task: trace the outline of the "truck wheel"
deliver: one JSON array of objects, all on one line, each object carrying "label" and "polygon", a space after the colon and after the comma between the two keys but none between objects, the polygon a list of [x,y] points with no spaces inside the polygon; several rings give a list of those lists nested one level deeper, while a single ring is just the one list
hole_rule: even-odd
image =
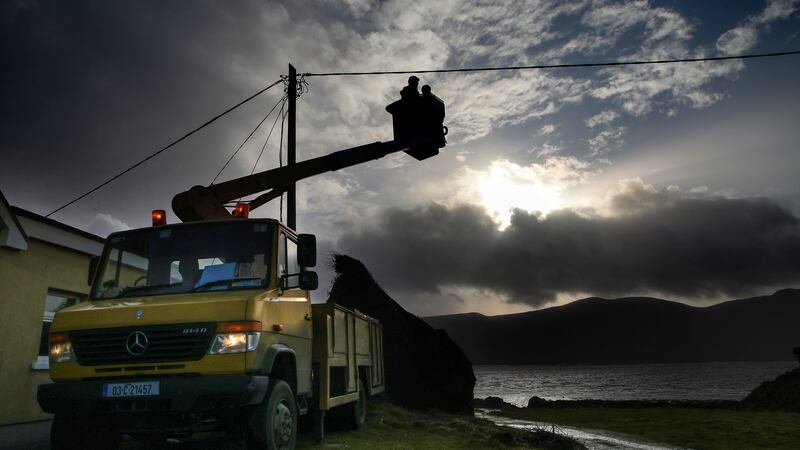
[{"label": "truck wheel", "polygon": [[358,381],[358,396],[356,401],[344,404],[333,408],[329,410],[327,415],[328,423],[333,429],[349,429],[353,430],[361,428],[364,424],[366,420],[367,400],[367,394],[362,381]]},{"label": "truck wheel", "polygon": [[288,384],[284,380],[275,379],[271,381],[264,402],[250,416],[247,440],[249,449],[288,450],[294,449],[296,441],[297,429],[297,409],[293,392]]},{"label": "truck wheel", "polygon": [[84,418],[84,420],[80,420],[76,417],[70,417],[60,412],[54,417],[51,428],[50,441],[50,450],[102,450],[115,449],[119,447],[121,436],[117,434],[106,432],[91,424],[92,418]]}]

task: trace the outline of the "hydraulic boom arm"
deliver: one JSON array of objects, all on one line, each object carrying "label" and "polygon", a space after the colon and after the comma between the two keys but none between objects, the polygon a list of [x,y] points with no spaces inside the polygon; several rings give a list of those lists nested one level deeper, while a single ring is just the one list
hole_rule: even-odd
[{"label": "hydraulic boom arm", "polygon": [[233,216],[224,206],[233,200],[258,193],[263,193],[248,203],[252,210],[282,195],[294,182],[330,171],[338,170],[381,158],[395,152],[404,151],[419,161],[438,154],[440,149],[446,145],[447,128],[443,126],[445,106],[443,101],[431,93],[428,87],[424,85],[422,97],[416,91],[416,85],[410,91],[408,86],[401,93],[402,99],[387,106],[386,110],[392,115],[394,140],[387,142],[378,142],[342,150],[317,158],[208,186],[196,186],[175,196],[172,202],[173,211],[183,222],[223,219],[229,219]]},{"label": "hydraulic boom arm", "polygon": [[173,211],[184,222],[232,218],[224,204],[239,198],[261,192],[262,194],[250,202],[250,210],[254,209],[281,195],[291,183],[330,171],[334,171],[378,159],[395,152],[423,147],[430,142],[423,139],[401,141],[377,142],[335,152],[328,155],[300,162],[294,165],[271,169],[251,175],[204,187],[196,186],[175,196],[172,202]]},{"label": "hydraulic boom arm", "polygon": [[232,217],[225,205],[233,200],[255,194],[263,193],[250,202],[250,211],[284,194],[293,183],[309,177],[378,159],[395,152],[404,151],[420,161],[439,154],[439,149],[445,146],[447,129],[444,125],[444,102],[431,93],[429,86],[423,86],[421,97],[416,91],[416,85],[411,86],[412,79],[420,80],[411,76],[408,86],[401,91],[401,99],[385,107],[392,116],[394,140],[387,142],[379,142],[346,149],[316,158],[208,186],[196,186],[175,196],[172,200],[172,209],[183,222],[192,222],[205,220],[228,219]]}]

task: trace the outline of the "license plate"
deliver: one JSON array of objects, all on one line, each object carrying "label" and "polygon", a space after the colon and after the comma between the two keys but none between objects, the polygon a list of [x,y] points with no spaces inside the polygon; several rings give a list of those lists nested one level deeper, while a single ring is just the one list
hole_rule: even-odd
[{"label": "license plate", "polygon": [[153,382],[140,382],[118,383],[107,383],[103,385],[103,397],[138,397],[159,395],[160,388],[159,381]]}]

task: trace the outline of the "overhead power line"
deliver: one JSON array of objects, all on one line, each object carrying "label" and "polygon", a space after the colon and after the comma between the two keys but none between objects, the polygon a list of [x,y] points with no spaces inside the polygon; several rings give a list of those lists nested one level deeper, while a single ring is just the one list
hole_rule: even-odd
[{"label": "overhead power line", "polygon": [[276,85],[280,84],[284,81],[281,79],[267,86],[215,116],[171,143],[153,153],[86,192],[73,199],[49,213],[44,217],[48,217],[56,213],[82,199],[88,196],[146,162],[179,143],[226,115],[252,100]]},{"label": "overhead power line", "polygon": [[275,110],[279,104],[282,104],[286,99],[285,95],[280,99],[275,104],[270,110],[261,120],[256,126],[248,135],[235,151],[224,164],[222,167],[213,179],[210,184],[214,184],[223,171],[239,152],[249,140],[253,135],[261,126],[266,120]]},{"label": "overhead power line", "polygon": [[280,115],[277,115],[262,147],[252,169],[250,173],[252,175],[255,171],[260,160],[265,150],[271,136],[277,123],[278,119],[284,116],[284,108],[286,101],[285,99],[281,106]]},{"label": "overhead power line", "polygon": [[645,65],[684,63],[746,59],[774,57],[800,54],[800,50],[794,51],[724,56],[695,58],[653,60],[599,62],[593,63],[577,63],[530,65],[507,66],[448,69],[418,70],[378,71],[353,72],[303,73],[304,77],[345,76],[383,75],[408,74],[447,73],[516,70],[544,69],[567,68],[594,67]]}]

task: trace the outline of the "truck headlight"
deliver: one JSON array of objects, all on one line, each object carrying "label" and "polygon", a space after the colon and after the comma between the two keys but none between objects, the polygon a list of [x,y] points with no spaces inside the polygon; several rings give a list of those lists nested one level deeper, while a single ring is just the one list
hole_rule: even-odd
[{"label": "truck headlight", "polygon": [[49,355],[50,363],[70,362],[75,360],[75,354],[68,333],[51,333],[48,338],[49,344]]},{"label": "truck headlight", "polygon": [[208,354],[225,354],[255,351],[258,345],[260,339],[261,323],[256,321],[249,321],[245,322],[233,322],[219,323],[216,328],[216,333],[213,339]]},{"label": "truck headlight", "polygon": [[209,354],[220,354],[237,353],[256,350],[260,339],[260,333],[256,332],[238,332],[236,333],[222,333],[216,334],[209,351]]}]

